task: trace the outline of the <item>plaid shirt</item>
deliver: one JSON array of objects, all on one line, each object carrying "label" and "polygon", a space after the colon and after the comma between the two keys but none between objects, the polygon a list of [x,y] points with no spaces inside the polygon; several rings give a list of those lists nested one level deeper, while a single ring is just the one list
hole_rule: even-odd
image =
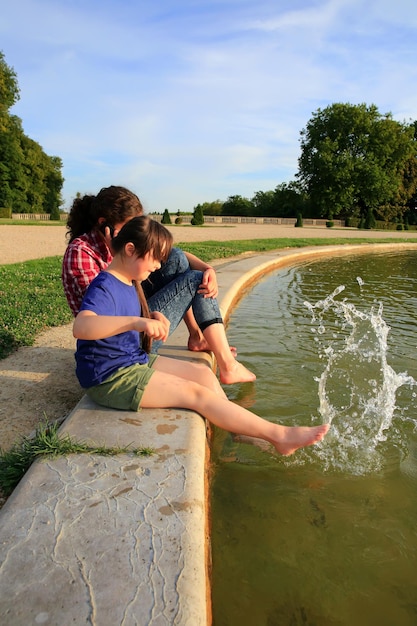
[{"label": "plaid shirt", "polygon": [[68,245],[63,258],[62,271],[62,280],[65,294],[69,305],[75,317],[80,308],[83,297],[90,283],[100,271],[106,269],[113,257],[110,250],[101,235],[96,231],[93,231],[76,238]]}]

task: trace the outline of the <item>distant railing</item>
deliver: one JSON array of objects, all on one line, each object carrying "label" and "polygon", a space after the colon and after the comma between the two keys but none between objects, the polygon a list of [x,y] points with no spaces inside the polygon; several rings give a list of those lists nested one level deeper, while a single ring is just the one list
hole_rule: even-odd
[{"label": "distant railing", "polygon": [[[204,216],[204,223],[209,224],[263,224],[286,225],[293,226],[296,222],[296,218],[264,217],[226,216]],[[14,213],[12,213],[12,219],[25,221],[50,221],[50,214]],[[325,227],[328,220],[324,219],[315,219],[303,218],[303,226],[316,226]],[[191,223],[192,215],[180,215],[181,223],[186,224]],[[345,220],[332,219],[334,226],[345,226]],[[162,214],[152,214],[151,217],[157,221],[162,221]],[[178,214],[170,214],[172,223],[174,224]],[[69,214],[61,214],[60,219],[65,222]]]},{"label": "distant railing", "polygon": [[[30,213],[12,213],[11,217],[13,220],[32,221],[50,221],[51,217],[49,213],[38,214]],[[65,213],[60,215],[60,221],[66,221],[69,215]]]},{"label": "distant railing", "polygon": [[[263,224],[286,225],[293,226],[297,222],[296,218],[264,217],[224,216],[212,216],[204,215],[204,224]],[[316,226],[325,227],[328,220],[324,219],[315,219],[303,218],[303,226]],[[193,215],[181,215],[180,218],[182,224],[190,224]],[[334,226],[345,226],[345,220],[332,219]],[[161,221],[163,215],[151,215],[152,218],[158,221]],[[174,224],[178,214],[170,214],[172,223]]]},{"label": "distant railing", "polygon": [[49,221],[50,219],[50,214],[43,214],[23,213],[12,213],[12,219],[16,220],[29,221]]}]

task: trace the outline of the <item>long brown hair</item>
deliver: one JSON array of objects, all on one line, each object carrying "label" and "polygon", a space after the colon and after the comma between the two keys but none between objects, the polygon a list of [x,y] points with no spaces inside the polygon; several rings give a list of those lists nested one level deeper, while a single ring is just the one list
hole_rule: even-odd
[{"label": "long brown hair", "polygon": [[[148,252],[152,252],[153,257],[158,261],[165,262],[171,252],[173,241],[173,237],[170,231],[158,222],[144,215],[133,218],[126,223],[112,241],[112,246],[115,254],[122,253],[127,243],[133,243],[136,255],[141,258],[145,256]],[[149,308],[140,282],[134,281],[141,307],[142,316],[150,318]],[[142,333],[142,348],[149,353],[151,348],[152,340],[148,335]]]},{"label": "long brown hair", "polygon": [[130,218],[143,214],[143,207],[137,195],[126,188],[121,186],[110,186],[101,189],[97,195],[86,195],[74,199],[67,221],[67,237],[70,243],[77,237],[89,232],[98,227],[100,217],[109,227],[113,227],[117,224],[124,222]]}]

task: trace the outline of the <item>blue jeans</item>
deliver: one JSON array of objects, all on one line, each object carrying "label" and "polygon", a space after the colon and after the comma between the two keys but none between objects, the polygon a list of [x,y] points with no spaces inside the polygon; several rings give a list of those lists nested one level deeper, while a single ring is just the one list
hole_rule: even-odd
[{"label": "blue jeans", "polygon": [[[170,334],[176,329],[190,307],[192,308],[197,324],[202,331],[210,325],[216,323],[223,323],[217,300],[213,298],[206,298],[197,293],[202,280],[203,272],[190,269],[188,261],[183,251],[174,247],[167,261],[160,270],[153,272],[149,278],[141,284],[151,311],[160,311],[170,320]],[[162,343],[161,341],[154,341],[152,347],[152,353],[157,352]]]}]

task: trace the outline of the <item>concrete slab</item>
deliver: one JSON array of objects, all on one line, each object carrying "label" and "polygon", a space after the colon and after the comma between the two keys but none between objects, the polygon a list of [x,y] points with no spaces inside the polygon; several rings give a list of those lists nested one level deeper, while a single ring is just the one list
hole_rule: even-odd
[{"label": "concrete slab", "polygon": [[131,454],[109,457],[81,454],[35,463],[2,510],[0,538],[0,623],[13,625],[44,624],[60,626],[64,624],[96,624],[100,626],[122,624],[177,624],[202,625],[207,623],[206,600],[205,437],[205,423],[199,415],[186,411],[166,410],[134,412],[117,412],[100,408],[85,397],[66,421],[64,432],[92,443],[111,446],[117,445],[148,446],[156,450],[151,457],[137,457]]}]

